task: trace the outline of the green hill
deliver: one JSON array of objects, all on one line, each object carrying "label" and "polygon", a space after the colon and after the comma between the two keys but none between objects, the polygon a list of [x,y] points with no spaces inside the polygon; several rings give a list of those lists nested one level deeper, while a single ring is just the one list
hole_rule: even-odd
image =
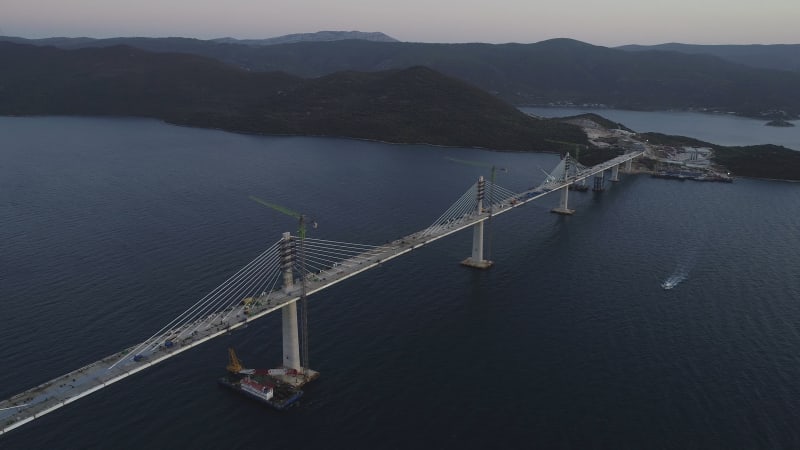
[{"label": "green hill", "polygon": [[182,38],[115,38],[89,41],[82,39],[50,39],[40,43],[68,47],[103,46],[125,44],[152,51],[192,53],[212,58],[253,71],[281,71],[305,77],[316,77],[347,70],[367,72],[406,68],[422,65],[472,84],[516,105],[557,103],[603,104],[620,108],[645,110],[662,109],[688,109],[730,111],[749,116],[780,115],[782,110],[792,116],[800,115],[800,73],[752,68],[707,55],[657,51],[633,52],[596,46],[568,39],[557,39],[531,44],[439,44],[345,40],[330,42],[303,42],[259,47]]},{"label": "green hill", "polygon": [[123,46],[66,50],[0,42],[0,59],[8,63],[0,66],[0,115],[68,114],[73,115],[117,115],[154,117],[178,124],[256,133],[336,136],[404,143],[423,143],[522,151],[546,151],[551,147],[546,138],[582,143],[587,143],[585,134],[577,127],[555,121],[534,119],[479,89],[424,67],[370,73],[344,72],[313,79],[306,79],[277,72],[253,72],[195,55],[147,52]]},{"label": "green hill", "polygon": [[734,176],[800,181],[800,152],[780,146],[770,144],[747,146],[720,146],[689,137],[664,135],[663,133],[641,133],[642,137],[655,144],[682,146],[709,147],[714,151],[714,162],[727,168]]}]

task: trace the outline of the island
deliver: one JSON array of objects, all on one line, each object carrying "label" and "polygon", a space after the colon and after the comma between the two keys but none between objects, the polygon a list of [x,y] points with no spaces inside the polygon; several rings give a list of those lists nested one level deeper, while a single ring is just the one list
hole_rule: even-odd
[{"label": "island", "polygon": [[792,123],[788,121],[781,119],[775,119],[770,121],[765,124],[766,126],[781,127],[793,127],[796,126]]}]

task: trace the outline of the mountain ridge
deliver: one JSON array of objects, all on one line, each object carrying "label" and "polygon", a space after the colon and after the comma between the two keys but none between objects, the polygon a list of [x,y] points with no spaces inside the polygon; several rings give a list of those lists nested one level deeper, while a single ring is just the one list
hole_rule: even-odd
[{"label": "mountain ridge", "polygon": [[160,118],[171,123],[249,133],[334,136],[404,143],[415,143],[521,151],[551,151],[547,139],[556,136],[571,142],[587,143],[586,135],[577,127],[553,121],[535,119],[469,84],[421,66],[372,73],[344,72],[306,79],[280,72],[253,72],[200,56],[175,53],[155,53],[124,46],[70,50],[0,42],[0,58],[11,63],[0,67],[0,115],[122,115]]},{"label": "mountain ridge", "polygon": [[210,41],[214,42],[252,45],[256,46],[261,45],[270,45],[301,42],[319,42],[341,40],[363,40],[379,42],[399,42],[398,40],[381,32],[341,31],[319,31],[310,33],[301,33],[291,34],[269,38],[257,39],[238,39],[229,37],[212,39]]},{"label": "mountain ridge", "polygon": [[59,44],[68,47],[96,47],[124,44],[150,51],[190,53],[211,58],[252,71],[281,71],[305,77],[316,77],[348,70],[367,72],[425,66],[449,76],[461,79],[515,105],[597,104],[635,110],[677,109],[728,112],[754,117],[800,117],[800,73],[752,68],[711,56],[658,51],[634,52],[597,46],[570,39],[555,39],[532,44],[433,44],[398,42],[374,42],[362,40],[344,40],[325,42],[302,42],[261,46],[214,42],[183,38],[117,38],[90,42],[74,41]]},{"label": "mountain ridge", "polygon": [[758,68],[777,70],[785,70],[795,72],[800,72],[800,44],[763,44],[741,45],[709,45],[674,43],[667,43],[655,45],[629,45],[614,47],[626,51],[665,51],[689,54],[704,54],[717,57],[732,62]]}]

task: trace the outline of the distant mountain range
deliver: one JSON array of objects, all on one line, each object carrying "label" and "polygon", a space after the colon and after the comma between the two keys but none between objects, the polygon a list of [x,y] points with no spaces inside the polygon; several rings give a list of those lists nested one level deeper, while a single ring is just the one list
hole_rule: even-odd
[{"label": "distant mountain range", "polygon": [[758,68],[800,72],[800,44],[752,45],[700,45],[673,43],[648,46],[636,45],[627,45],[616,48],[628,51],[667,51],[688,54],[701,54],[715,56],[728,61]]},{"label": "distant mountain range", "polygon": [[205,40],[186,38],[155,38],[125,37],[101,39],[85,37],[72,38],[68,37],[58,37],[34,39],[30,39],[11,36],[0,36],[0,41],[74,49],[90,47],[106,47],[116,45],[129,45],[153,51],[173,51],[169,47],[185,45],[197,42],[259,46],[283,44],[302,42],[327,42],[341,40],[362,40],[378,42],[398,42],[400,41],[380,32],[340,31],[318,31],[320,32],[294,34],[262,39],[239,39],[227,37]]},{"label": "distant mountain range", "polygon": [[552,147],[548,139],[587,144],[586,136],[578,127],[551,120],[535,119],[491,95],[461,81],[420,66],[372,73],[344,72],[308,79],[278,72],[253,72],[200,56],[174,53],[153,53],[125,46],[72,50],[0,42],[0,100],[0,115],[112,115],[154,117],[178,124],[243,132],[274,134],[339,136],[403,143],[420,143],[524,151],[549,151]]},{"label": "distant mountain range", "polygon": [[800,113],[800,73],[753,68],[706,55],[658,51],[628,51],[596,46],[568,39],[556,39],[533,44],[437,44],[394,42],[375,42],[362,39],[267,45],[252,45],[181,38],[137,38],[44,40],[28,41],[13,37],[15,41],[66,48],[103,47],[123,44],[150,51],[188,53],[208,57],[252,71],[280,71],[304,77],[318,77],[342,71],[378,71],[424,66],[465,81],[515,105],[572,104],[590,104],[637,110],[678,109],[722,111],[757,117],[797,117]]},{"label": "distant mountain range", "polygon": [[341,31],[321,31],[312,33],[291,34],[282,36],[264,39],[235,39],[229,37],[225,38],[211,39],[214,42],[234,44],[257,45],[271,45],[301,42],[324,42],[342,40],[364,40],[378,42],[399,42],[399,41],[383,33],[379,32]]},{"label": "distant mountain range", "polygon": [[[259,72],[229,65],[213,59],[190,54],[149,52],[126,46],[66,50],[53,47],[0,42],[0,115],[107,115],[154,117],[176,124],[251,133],[348,137],[402,143],[419,143],[523,151],[563,151],[552,143],[588,144],[587,137],[581,129],[565,120],[543,120],[532,118],[498,98],[469,84],[422,66],[373,72],[344,71],[312,78],[303,78],[281,72]],[[773,146],[728,148],[702,143],[715,149],[717,160],[741,175],[771,178],[797,179],[800,175],[800,152]],[[594,164],[614,156],[617,149],[598,149],[590,146],[591,152],[581,152],[582,163]],[[693,139],[651,135],[650,141],[666,140],[676,145],[692,145]],[[592,121],[615,128],[620,126],[593,116]]]}]

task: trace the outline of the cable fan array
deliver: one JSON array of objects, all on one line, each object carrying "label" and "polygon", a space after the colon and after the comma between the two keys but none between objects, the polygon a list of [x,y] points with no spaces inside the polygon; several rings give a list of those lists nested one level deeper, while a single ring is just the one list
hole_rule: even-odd
[{"label": "cable fan array", "polygon": [[478,211],[478,192],[480,181],[474,184],[455,202],[432,224],[422,232],[423,236],[431,235],[443,230],[452,228],[460,224],[466,219],[484,212],[491,212],[494,208],[509,202],[513,199],[518,198],[518,194],[494,183],[486,181],[482,207],[482,211]]},{"label": "cable fan array", "polygon": [[378,246],[310,238],[306,238],[303,243],[304,249],[305,270],[310,279],[317,279],[319,275],[329,270],[334,270],[338,267],[352,268],[363,264],[385,250],[390,249],[390,246]]},{"label": "cable fan array", "polygon": [[[282,239],[272,245],[265,251],[164,326],[129,353],[136,355],[143,355],[154,351],[166,341],[178,341],[191,336],[199,330],[208,328],[223,329],[233,322],[240,320],[249,306],[269,305],[271,295],[283,287],[282,278],[282,263],[287,255],[282,255],[285,241]],[[360,265],[389,247],[307,238],[302,241],[296,236],[291,236],[289,248],[292,253],[289,257],[294,277],[300,278],[304,270],[310,280],[317,280],[325,271],[336,270],[340,267],[352,267]]]},{"label": "cable fan array", "polygon": [[584,172],[589,172],[593,168],[582,165],[568,154],[563,158],[559,163],[549,174],[545,172],[546,177],[543,183],[533,190],[536,191],[541,191],[545,189],[552,189],[560,186],[569,181],[584,175]]}]

